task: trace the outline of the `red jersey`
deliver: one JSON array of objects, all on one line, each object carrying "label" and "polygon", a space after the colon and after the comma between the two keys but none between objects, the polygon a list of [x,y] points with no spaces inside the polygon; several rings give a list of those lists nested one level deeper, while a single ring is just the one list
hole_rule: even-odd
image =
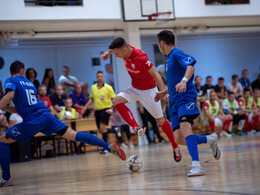
[{"label": "red jersey", "polygon": [[42,98],[38,95],[39,100],[43,101],[46,107],[48,107],[48,108],[52,106],[52,104],[50,98],[47,96],[46,96],[43,98]]},{"label": "red jersey", "polygon": [[142,90],[146,90],[151,89],[156,87],[156,81],[154,77],[147,71],[154,66],[153,65],[150,61],[149,61],[147,56],[142,50],[134,48],[133,46],[129,45],[133,50],[130,56],[126,58],[124,58],[124,62],[127,70],[129,74],[132,79],[132,86],[137,89]]}]

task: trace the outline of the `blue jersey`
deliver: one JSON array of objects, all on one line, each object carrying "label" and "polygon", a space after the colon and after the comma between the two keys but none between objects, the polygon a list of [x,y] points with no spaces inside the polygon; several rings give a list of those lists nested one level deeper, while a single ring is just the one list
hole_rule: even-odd
[{"label": "blue jersey", "polygon": [[172,105],[177,102],[175,101],[181,100],[185,98],[197,98],[197,92],[195,87],[192,81],[193,81],[194,75],[192,75],[192,76],[187,83],[186,88],[186,92],[177,92],[175,86],[181,81],[185,74],[188,65],[193,65],[196,63],[196,59],[193,57],[184,53],[180,50],[176,48],[174,48],[167,56],[167,61],[165,70],[166,74],[169,95],[169,101]]},{"label": "blue jersey", "polygon": [[17,111],[21,117],[25,120],[29,119],[35,116],[35,114],[38,115],[46,111],[49,112],[49,110],[44,104],[41,100],[40,102],[37,95],[37,91],[33,83],[24,77],[22,76],[14,76],[16,77],[11,77],[6,80],[4,85],[6,93],[9,90],[13,90],[15,93],[13,100],[13,102],[15,105]]}]

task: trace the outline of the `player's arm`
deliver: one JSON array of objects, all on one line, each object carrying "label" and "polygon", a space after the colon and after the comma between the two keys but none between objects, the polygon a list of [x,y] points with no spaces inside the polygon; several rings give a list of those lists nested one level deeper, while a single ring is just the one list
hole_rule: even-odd
[{"label": "player's arm", "polygon": [[15,107],[11,106],[13,107],[9,106],[7,106],[2,109],[2,110],[6,111],[10,113],[18,113]]},{"label": "player's arm", "polygon": [[103,61],[107,61],[111,54],[112,56],[113,52],[110,48],[109,50],[103,53],[102,55],[102,59]]},{"label": "player's arm", "polygon": [[5,96],[0,100],[0,109],[3,110],[8,109],[7,105],[11,102],[14,97],[15,93],[13,90],[9,90]]},{"label": "player's arm", "polygon": [[183,78],[175,87],[177,92],[185,92],[186,90],[186,84],[192,76],[194,74],[195,68],[192,66],[194,65],[191,65],[187,66],[187,68],[185,74]]},{"label": "player's arm", "polygon": [[155,78],[157,85],[159,89],[159,91],[164,92],[162,91],[167,91],[167,89],[164,84],[161,76],[158,72],[154,66],[151,66],[153,67],[149,69],[148,72]]},{"label": "player's arm", "polygon": [[211,114],[210,114],[209,110],[209,106],[208,103],[204,103],[203,106],[204,111],[207,118],[214,117],[215,119],[215,116]]}]

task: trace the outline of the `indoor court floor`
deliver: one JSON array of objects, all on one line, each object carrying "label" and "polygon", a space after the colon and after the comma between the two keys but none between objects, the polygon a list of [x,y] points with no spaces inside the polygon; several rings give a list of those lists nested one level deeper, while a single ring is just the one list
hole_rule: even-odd
[{"label": "indoor court floor", "polygon": [[205,168],[206,176],[188,178],[186,175],[190,168],[191,160],[188,154],[186,147],[181,147],[183,157],[181,162],[177,163],[172,159],[172,151],[169,143],[165,143],[148,146],[136,147],[137,148],[127,150],[127,156],[137,154],[141,156],[143,160],[143,166],[140,172],[132,173],[128,170],[127,163],[120,160],[112,155],[101,155],[96,152],[89,152],[82,155],[66,156],[39,160],[23,163],[17,163],[11,165],[14,187],[0,188],[0,195],[4,195],[15,194],[19,195],[36,194],[64,194],[131,194],[135,195],[144,194],[183,194],[187,195],[192,194],[234,194],[232,195],[260,194],[260,136],[241,136],[243,137],[226,138],[222,138],[219,142],[222,152],[221,159],[218,161],[214,159],[208,145],[199,145],[201,165]]}]

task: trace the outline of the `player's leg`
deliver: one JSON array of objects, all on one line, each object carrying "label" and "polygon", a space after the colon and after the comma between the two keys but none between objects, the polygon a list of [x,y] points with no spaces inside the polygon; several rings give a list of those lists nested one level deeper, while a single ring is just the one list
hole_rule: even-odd
[{"label": "player's leg", "polygon": [[10,151],[9,144],[4,143],[0,142],[0,163],[2,172],[2,176],[0,180],[0,187],[11,186],[13,185],[11,178],[10,171]]},{"label": "player's leg", "polygon": [[208,116],[208,120],[210,127],[211,132],[214,133],[215,131],[215,117],[214,116],[210,116],[209,118]]},{"label": "player's leg", "polygon": [[137,100],[137,95],[134,88],[132,87],[130,87],[125,90],[119,93],[112,101],[114,106],[122,117],[127,123],[130,126],[137,130],[140,126],[139,126],[134,118],[132,113],[128,107],[124,104],[132,102]]},{"label": "player's leg", "polygon": [[102,140],[96,136],[89,133],[77,132],[76,132],[70,128],[67,127],[55,133],[62,135],[62,137],[68,140],[73,141],[77,141],[96,146],[101,147],[115,155],[123,160],[126,160],[126,156],[123,150],[121,149],[120,148],[117,143],[112,144],[108,144],[108,143]]}]

